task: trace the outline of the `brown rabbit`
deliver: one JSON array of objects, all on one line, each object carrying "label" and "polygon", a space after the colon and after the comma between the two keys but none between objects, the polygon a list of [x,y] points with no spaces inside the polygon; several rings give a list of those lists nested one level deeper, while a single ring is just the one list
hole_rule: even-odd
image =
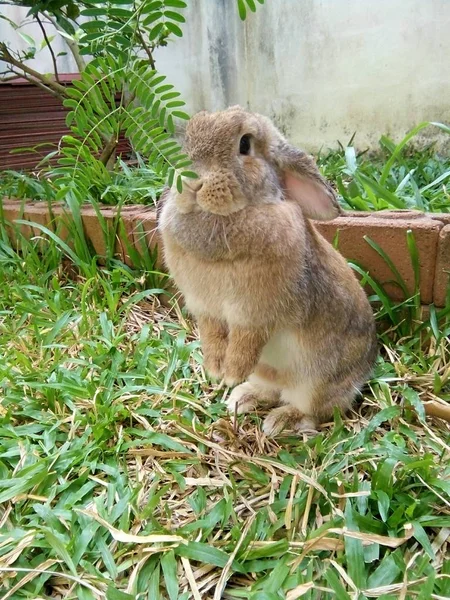
[{"label": "brown rabbit", "polygon": [[339,215],[340,209],[332,189],[319,173],[313,161],[303,152],[290,145],[267,118],[233,107],[218,113],[201,112],[191,119],[186,130],[186,149],[200,179],[185,181],[182,194],[172,189],[165,193],[159,221],[166,263],[190,310],[198,321],[206,370],[214,377],[223,378],[228,386],[236,386],[228,400],[229,409],[241,413],[254,410],[258,405],[274,407],[263,422],[264,433],[274,435],[286,427],[294,430],[311,429],[332,416],[335,406],[344,411],[349,408],[359,388],[369,375],[377,354],[374,318],[365,294],[344,258],[316,231],[309,218],[328,220]]}]

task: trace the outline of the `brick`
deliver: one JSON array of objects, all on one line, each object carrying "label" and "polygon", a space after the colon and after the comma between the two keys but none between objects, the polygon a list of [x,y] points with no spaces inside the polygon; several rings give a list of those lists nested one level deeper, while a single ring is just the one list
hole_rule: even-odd
[{"label": "brick", "polygon": [[444,224],[446,225],[450,225],[450,213],[429,213],[429,217],[435,220],[440,221]]},{"label": "brick", "polygon": [[[134,216],[140,208],[136,206],[127,206],[120,209],[120,218],[124,226],[125,234],[125,238],[120,236],[120,232],[117,226],[117,211],[116,207],[106,207],[101,209],[101,212],[107,232],[106,236],[111,236],[115,234],[115,240],[114,255],[126,264],[131,265],[131,259],[128,252],[127,243],[131,246],[134,244],[133,231]],[[91,243],[97,255],[104,258],[107,254],[107,244],[103,227],[99,220],[96,210],[91,206],[87,205],[82,207],[81,214],[85,234],[87,238]]]},{"label": "brick", "polygon": [[[2,201],[1,213],[6,222],[12,224],[19,219],[24,219],[25,215],[25,204],[17,202],[14,203]],[[6,229],[9,238],[12,244],[16,244],[17,240],[15,234],[18,227],[22,234],[28,238],[31,237],[31,228],[28,226],[22,225],[14,227],[7,225]]]},{"label": "brick", "polygon": [[434,303],[437,307],[441,307],[445,306],[446,298],[450,283],[450,220],[449,223],[442,228],[439,235],[434,284]]},{"label": "brick", "polygon": [[[19,219],[28,221],[42,225],[57,233],[63,240],[67,240],[67,231],[61,221],[61,216],[63,213],[62,203],[53,203],[50,208],[47,203],[41,202],[26,202],[4,200],[2,209],[5,219],[12,223]],[[28,239],[35,237],[41,238],[46,235],[37,227],[21,224],[18,230]],[[15,228],[8,228],[10,237],[13,242],[16,242]]]},{"label": "brick", "polygon": [[394,276],[383,258],[364,240],[365,235],[380,246],[391,259],[405,282],[410,294],[414,292],[414,274],[406,239],[406,230],[412,230],[418,250],[420,265],[420,290],[422,303],[430,303],[433,299],[434,276],[439,233],[443,223],[421,214],[412,218],[396,216],[390,219],[387,212],[382,216],[377,213],[361,217],[344,215],[330,222],[315,222],[316,227],[327,240],[332,243],[338,231],[338,249],[345,257],[358,263],[382,284],[389,296],[396,300],[403,300],[404,296],[401,289],[392,282]]},{"label": "brick", "polygon": [[134,243],[135,247],[142,256],[143,249],[148,248],[153,251],[157,251],[157,258],[155,266],[158,270],[163,269],[163,261],[162,257],[161,244],[159,244],[159,235],[157,229],[157,221],[156,210],[152,207],[143,207],[140,211],[134,215],[133,225],[134,239]]},{"label": "brick", "polygon": [[[425,304],[433,302],[438,306],[444,306],[450,267],[450,214],[424,214],[419,211],[395,210],[375,213],[350,211],[330,222],[315,222],[317,229],[331,242],[339,231],[338,248],[347,259],[353,260],[369,271],[372,276],[384,285],[386,291],[395,301],[404,299],[400,288],[392,283],[393,276],[389,268],[375,250],[363,239],[367,235],[386,252],[397,268],[409,289],[409,294],[413,294],[414,274],[406,242],[406,232],[409,228],[413,231],[420,258],[420,280],[421,301]],[[61,203],[52,204],[50,216],[47,203],[18,201],[13,199],[3,199],[2,208],[5,219],[11,221],[22,219],[33,221],[46,226],[57,232],[66,241],[69,233],[63,222],[72,217]],[[140,254],[143,250],[142,243],[153,250],[157,248],[159,238],[157,230],[156,212],[154,208],[139,205],[123,207],[120,212],[125,231],[126,239]],[[90,205],[81,208],[86,237],[91,241],[97,254],[103,257],[106,253],[106,245],[96,212]],[[132,264],[125,242],[116,236],[115,255],[126,263]],[[101,212],[111,232],[116,223],[117,211],[116,207],[102,207]],[[20,225],[21,233],[29,237],[42,235],[40,230],[26,225]],[[161,252],[158,253],[157,269],[164,270]],[[14,239],[14,231],[9,230],[10,237]]]},{"label": "brick", "polygon": [[[54,203],[49,206],[47,203],[41,202],[34,202],[25,204],[25,213],[24,218],[28,221],[39,224],[56,233],[62,240],[67,242],[69,238],[69,232],[65,223],[63,203]],[[31,226],[31,235],[39,238],[46,235],[41,229]]]}]

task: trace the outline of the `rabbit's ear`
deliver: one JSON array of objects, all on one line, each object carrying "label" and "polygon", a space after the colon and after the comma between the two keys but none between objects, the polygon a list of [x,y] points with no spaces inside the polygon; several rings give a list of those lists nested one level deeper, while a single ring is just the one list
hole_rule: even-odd
[{"label": "rabbit's ear", "polygon": [[299,203],[306,217],[319,220],[331,220],[338,216],[342,211],[333,190],[326,180],[322,177],[312,159],[305,153],[292,146],[283,140],[274,151],[274,158],[278,168],[282,172],[283,183],[287,197]]}]

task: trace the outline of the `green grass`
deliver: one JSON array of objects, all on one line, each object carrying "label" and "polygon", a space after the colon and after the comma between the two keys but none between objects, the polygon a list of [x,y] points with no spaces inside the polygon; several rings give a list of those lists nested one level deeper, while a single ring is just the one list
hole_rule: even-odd
[{"label": "green grass", "polygon": [[379,320],[381,354],[373,378],[347,419],[337,416],[314,437],[281,436],[273,441],[260,434],[261,415],[248,415],[233,423],[222,404],[228,390],[212,385],[205,376],[195,326],[179,311],[163,309],[149,287],[147,277],[112,260],[101,270],[78,239],[73,250],[77,271],[70,278],[60,259],[67,250],[55,238],[41,244],[40,256],[33,242],[21,241],[18,254],[0,231],[0,585],[4,598],[196,600],[239,599],[264,600],[398,598],[425,600],[450,597],[450,563],[448,552],[450,529],[450,424],[425,416],[422,401],[436,400],[446,405],[450,399],[450,306],[424,318],[414,298],[397,307],[380,294],[372,296]]},{"label": "green grass", "polygon": [[344,208],[354,210],[373,211],[388,209],[410,209],[431,212],[450,212],[450,158],[447,154],[439,154],[432,145],[422,148],[417,148],[412,144],[416,135],[426,128],[438,128],[449,134],[450,130],[446,125],[434,123],[422,123],[415,128],[397,144],[385,135],[381,137],[378,151],[358,150],[354,145],[354,135],[345,147],[341,143],[339,150],[319,153],[317,160],[324,175],[330,180],[334,182]]}]

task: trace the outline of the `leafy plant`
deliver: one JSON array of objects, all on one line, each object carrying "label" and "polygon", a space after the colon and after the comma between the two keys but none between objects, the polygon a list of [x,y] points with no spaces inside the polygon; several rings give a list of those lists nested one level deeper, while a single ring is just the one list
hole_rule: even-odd
[{"label": "leafy plant", "polygon": [[[189,117],[183,110],[185,104],[176,90],[155,67],[154,48],[167,45],[170,36],[181,37],[187,4],[182,0],[138,0],[131,2],[108,0],[95,3],[81,0],[35,2],[16,1],[12,3],[29,8],[28,17],[39,24],[44,39],[40,44],[20,31],[20,24],[10,23],[30,46],[25,53],[13,50],[4,42],[0,42],[0,58],[8,64],[6,73],[13,77],[21,76],[60,98],[69,110],[67,122],[72,134],[63,137],[57,150],[50,153],[39,165],[39,183],[32,177],[9,173],[6,179],[5,193],[10,195],[28,192],[34,198],[74,199],[78,202],[119,202],[156,200],[163,179],[181,189],[183,178],[196,176],[189,168],[190,162],[174,138],[178,120],[185,120]],[[59,79],[57,61],[46,28],[50,23],[65,40],[79,67],[80,77],[70,86],[62,85]],[[115,153],[120,139],[125,136],[130,141],[133,153],[139,162],[139,172],[134,176],[123,161],[115,162]],[[54,77],[38,72],[27,64],[45,46],[51,51],[54,67]],[[253,12],[256,7],[254,0],[238,1],[240,17],[245,18],[246,6]],[[145,192],[140,199],[143,170],[150,178],[152,192]],[[137,183],[131,194],[125,183]],[[57,167],[52,166],[57,158]],[[145,157],[145,168],[141,157]]]},{"label": "leafy plant", "polygon": [[411,209],[433,212],[450,212],[450,192],[447,185],[450,180],[450,160],[444,156],[440,157],[431,147],[415,150],[410,148],[410,144],[419,133],[426,128],[437,128],[445,133],[450,133],[450,127],[441,123],[424,122],[414,128],[397,144],[385,135],[380,139],[380,150],[377,154],[365,152],[358,153],[353,145],[354,135],[345,148],[341,145],[340,151],[319,154],[319,164],[326,177],[334,181],[341,197],[344,208],[356,210]]}]

